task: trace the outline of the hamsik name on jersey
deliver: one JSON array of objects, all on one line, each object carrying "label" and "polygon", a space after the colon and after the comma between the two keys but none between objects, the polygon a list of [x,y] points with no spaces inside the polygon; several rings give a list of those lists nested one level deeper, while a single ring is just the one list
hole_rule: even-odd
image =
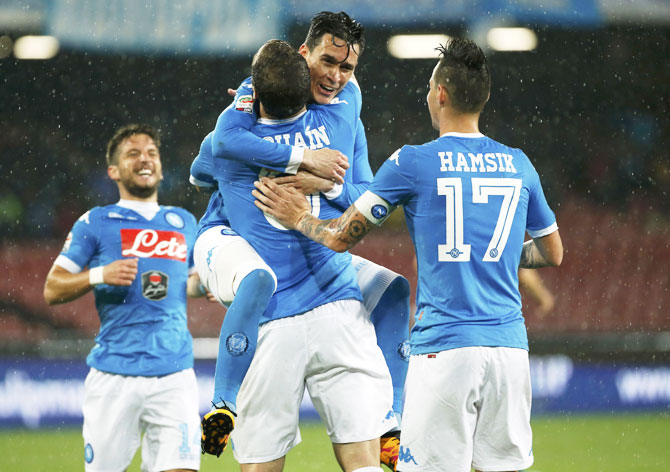
[{"label": "hamsik name on jersey", "polygon": [[[442,151],[438,152],[441,163],[440,171],[444,172],[478,172],[482,173],[489,172],[500,172],[517,173],[516,169],[513,164],[513,156],[510,154],[497,152],[495,153],[475,153],[469,152],[467,153],[451,151]],[[457,159],[454,165],[454,155]]]},{"label": "hamsik name on jersey", "polygon": [[435,140],[419,146],[405,146],[396,152],[381,166],[366,194],[355,205],[372,221],[381,221],[393,206],[403,205],[408,227],[416,249],[418,274],[417,309],[416,321],[411,336],[411,354],[424,354],[468,346],[499,346],[528,349],[527,335],[522,314],[517,272],[526,230],[531,237],[541,237],[556,230],[555,216],[548,205],[537,173],[526,155],[520,150],[503,145],[479,133],[448,133]]}]

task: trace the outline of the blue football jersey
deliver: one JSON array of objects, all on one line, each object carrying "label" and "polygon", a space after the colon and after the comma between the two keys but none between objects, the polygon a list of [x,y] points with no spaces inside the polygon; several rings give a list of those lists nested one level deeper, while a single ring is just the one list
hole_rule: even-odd
[{"label": "blue football jersey", "polygon": [[193,185],[206,189],[215,188],[217,184],[213,177],[214,170],[214,166],[212,150],[212,139],[214,132],[212,131],[204,138],[201,144],[198,155],[193,159],[190,170],[189,182]]},{"label": "blue football jersey", "polygon": [[[469,346],[501,346],[527,349],[528,345],[518,284],[518,267],[526,229],[532,237],[546,236],[557,229],[555,218],[545,198],[538,175],[528,158],[521,150],[508,147],[480,134],[448,133],[433,141],[419,146],[404,146],[393,154],[381,167],[369,190],[392,205],[403,205],[407,223],[416,250],[418,275],[416,323],[412,329],[411,342],[412,353],[419,354]],[[372,208],[371,214],[384,210]]]},{"label": "blue football jersey", "polygon": [[87,358],[88,365],[102,371],[130,376],[154,376],[170,374],[193,366],[192,339],[187,327],[186,287],[189,271],[193,264],[192,250],[195,239],[196,222],[194,216],[182,208],[162,206],[151,220],[128,208],[115,204],[91,209],[75,223],[56,262],[71,272],[78,272],[87,266],[91,268],[108,264],[121,258],[138,258],[138,274],[132,284],[126,287],[101,284],[94,287],[95,302],[101,324],[95,345]]},{"label": "blue football jersey", "polygon": [[212,142],[213,132],[210,132],[203,140],[198,154],[191,164],[189,181],[192,184],[212,192],[206,209],[198,224],[196,237],[201,234],[212,226],[225,225],[230,226],[222,196],[218,189],[218,185],[214,177],[214,159],[212,153]]},{"label": "blue football jersey", "polygon": [[[277,276],[278,288],[260,322],[298,314],[332,301],[344,299],[361,299],[355,271],[351,265],[349,253],[336,253],[294,231],[289,231],[270,216],[264,214],[255,207],[251,192],[254,188],[253,183],[261,176],[277,174],[270,169],[256,165],[253,156],[249,156],[250,163],[245,164],[237,160],[215,158],[215,175],[219,190],[226,204],[227,214],[232,228],[252,245]],[[325,146],[340,150],[345,154],[352,154],[354,145],[352,138],[356,131],[356,120],[352,119],[352,110],[345,107],[327,106],[308,110],[297,116],[284,120],[270,120],[260,119],[251,131],[264,139],[280,139],[287,144],[297,146],[306,145]],[[340,212],[318,193],[307,197],[312,207],[312,214],[324,218],[333,218]]]},{"label": "blue football jersey", "polygon": [[[262,139],[248,130],[256,124],[257,116],[254,110],[253,91],[248,77],[237,89],[237,94],[233,103],[219,117],[216,130],[211,132],[203,139],[198,154],[191,164],[189,182],[201,188],[217,189],[217,184],[214,178],[214,135],[219,136],[219,144],[216,148],[219,157],[236,159],[245,162],[244,156],[253,156],[253,163],[284,172],[295,172],[297,168],[290,170],[282,165],[290,166],[291,154],[291,145],[286,142],[285,137]],[[351,80],[332,102],[326,105],[311,104],[308,108],[335,107],[342,119],[351,120],[355,123],[355,133],[352,137],[354,145],[350,158],[350,168],[346,171],[344,184],[336,185],[334,189],[326,195],[325,206],[331,210],[326,212],[331,217],[336,217],[353,203],[368,188],[373,176],[368,159],[367,142],[363,125],[360,119],[362,100],[360,89],[355,81]],[[197,235],[201,234],[209,228],[221,224],[230,225],[226,213],[223,198],[219,190],[213,190],[208,206],[199,223]],[[225,134],[228,146],[223,146],[221,139]],[[313,145],[323,147],[323,142]]]},{"label": "blue football jersey", "polygon": [[[204,139],[198,155],[192,164],[190,182],[196,185],[203,186],[213,183],[208,174],[213,166],[212,161],[215,157],[250,162],[271,170],[293,174],[297,171],[299,162],[287,134],[267,136],[262,140],[249,130],[256,125],[257,117],[255,111],[251,79],[247,77],[237,89],[237,94],[232,104],[221,113],[214,131]],[[360,88],[353,78],[346,85],[330,103],[325,105],[313,104],[308,105],[309,110],[325,108],[337,111],[343,119],[351,120],[355,127],[352,135],[353,145],[346,154],[349,159],[350,167],[345,176],[345,183],[328,192],[326,205],[345,211],[368,187],[373,176],[368,159],[367,143],[363,124],[360,119],[362,100]],[[310,138],[317,133],[307,135],[304,141],[297,140],[296,147],[307,147],[313,150],[328,146],[322,140]]]}]

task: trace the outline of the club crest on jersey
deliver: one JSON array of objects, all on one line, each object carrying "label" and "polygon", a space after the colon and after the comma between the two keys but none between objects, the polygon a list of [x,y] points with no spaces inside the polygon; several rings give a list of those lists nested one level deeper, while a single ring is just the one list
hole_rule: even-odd
[{"label": "club crest on jersey", "polygon": [[184,221],[182,217],[176,213],[172,212],[169,212],[165,214],[165,218],[166,220],[170,225],[180,229],[184,227]]},{"label": "club crest on jersey", "polygon": [[241,95],[237,100],[235,106],[236,110],[251,114],[253,111],[253,105],[254,101],[252,95]]},{"label": "club crest on jersey", "polygon": [[184,235],[182,233],[174,231],[163,231],[148,229],[137,229],[123,228],[121,231],[122,257],[154,258],[169,259],[185,262],[187,255],[187,247]]},{"label": "club crest on jersey", "polygon": [[160,271],[154,270],[145,272],[141,275],[142,287],[142,293],[145,298],[155,301],[163,299],[167,296],[168,283],[169,279],[168,275]]}]

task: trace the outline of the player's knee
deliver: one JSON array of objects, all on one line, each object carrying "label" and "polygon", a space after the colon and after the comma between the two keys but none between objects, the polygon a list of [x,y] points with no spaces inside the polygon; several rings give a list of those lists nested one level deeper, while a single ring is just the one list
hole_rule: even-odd
[{"label": "player's knee", "polygon": [[404,298],[409,299],[410,295],[410,285],[408,280],[404,276],[398,275],[389,286],[389,290],[392,290],[395,295],[399,298],[404,299]]},{"label": "player's knee", "polygon": [[242,283],[247,283],[247,281],[253,283],[255,290],[257,290],[259,295],[266,295],[271,296],[276,289],[276,280],[272,273],[267,270],[262,268],[259,268],[252,271],[244,277]]}]

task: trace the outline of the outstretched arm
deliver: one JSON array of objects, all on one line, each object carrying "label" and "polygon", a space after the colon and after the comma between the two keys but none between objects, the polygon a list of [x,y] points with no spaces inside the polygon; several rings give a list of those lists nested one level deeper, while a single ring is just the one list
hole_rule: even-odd
[{"label": "outstretched arm", "polygon": [[309,204],[301,193],[293,188],[278,185],[270,179],[264,178],[255,183],[256,189],[252,193],[256,199],[255,204],[258,208],[274,217],[289,229],[296,229],[309,238],[337,252],[344,252],[358,243],[375,225],[371,222],[352,205],[338,219],[322,220],[311,216]]}]

